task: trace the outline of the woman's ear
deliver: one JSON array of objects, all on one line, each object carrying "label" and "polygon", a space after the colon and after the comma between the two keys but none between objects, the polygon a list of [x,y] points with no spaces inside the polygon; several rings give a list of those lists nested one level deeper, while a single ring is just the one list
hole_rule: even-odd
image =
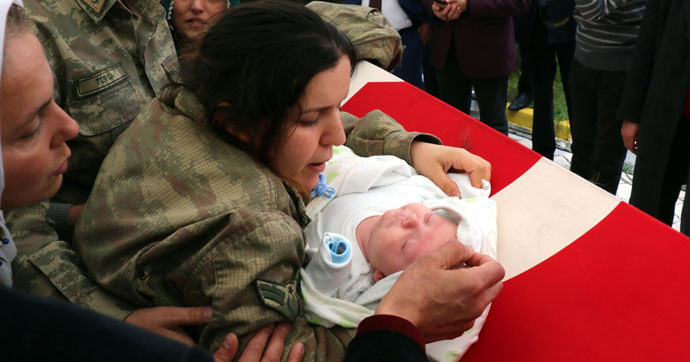
[{"label": "woman's ear", "polygon": [[224,102],[218,105],[216,110],[214,114],[214,120],[216,124],[220,125],[231,135],[235,137],[244,143],[249,143],[249,136],[245,133],[237,129],[235,125],[231,122],[227,111],[226,110],[231,104]]}]

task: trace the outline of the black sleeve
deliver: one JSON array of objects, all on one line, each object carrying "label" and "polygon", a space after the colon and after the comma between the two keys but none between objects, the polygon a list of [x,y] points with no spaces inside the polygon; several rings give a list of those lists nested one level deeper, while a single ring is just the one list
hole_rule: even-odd
[{"label": "black sleeve", "polygon": [[199,347],[189,347],[183,344],[100,314],[65,302],[40,298],[2,287],[0,293],[0,337],[3,345],[0,359],[4,361],[29,361],[33,362],[48,361],[124,361],[128,362],[143,361],[151,362],[160,361],[213,361],[209,353]]},{"label": "black sleeve", "polygon": [[367,332],[356,336],[349,345],[347,349],[344,361],[354,362],[355,361],[366,361],[381,362],[385,361],[398,362],[428,361],[424,351],[415,340],[402,333],[386,329],[380,329]]},{"label": "black sleeve", "polygon": [[617,118],[624,121],[639,123],[643,109],[645,105],[654,67],[654,59],[656,52],[658,36],[657,30],[662,29],[665,25],[665,19],[660,19],[659,16],[660,1],[652,0],[647,3],[644,16],[641,24],[631,65],[626,77],[626,81],[617,112]]}]

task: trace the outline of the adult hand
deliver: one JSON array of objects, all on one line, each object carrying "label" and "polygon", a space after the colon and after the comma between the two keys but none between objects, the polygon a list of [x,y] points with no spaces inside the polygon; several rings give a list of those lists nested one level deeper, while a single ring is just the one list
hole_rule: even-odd
[{"label": "adult hand", "polygon": [[[384,297],[376,310],[376,314],[387,314],[399,316],[413,323],[423,334],[427,343],[439,340],[455,338],[473,326],[474,321],[501,291],[503,286],[501,281],[505,273],[503,267],[490,257],[473,251],[456,240],[451,240],[433,252],[422,257],[405,269],[394,285]],[[463,261],[466,267],[456,268]]]},{"label": "adult hand", "polygon": [[422,42],[423,46],[426,46],[429,41],[430,40],[432,35],[431,24],[427,22],[422,22],[417,29],[419,35]]},{"label": "adult hand", "polygon": [[463,171],[469,174],[471,181],[473,187],[480,188],[482,184],[481,180],[484,179],[490,182],[491,172],[491,164],[482,158],[471,153],[465,149],[415,141],[411,147],[411,152],[412,164],[419,173],[429,178],[445,192],[449,195],[461,197],[458,186],[448,177],[447,172],[452,169],[458,171]]},{"label": "adult hand", "polygon": [[448,0],[447,4],[440,4],[435,1],[432,5],[432,11],[435,16],[439,19],[445,21],[451,21],[457,19],[460,15],[466,8],[467,5],[466,0]]},{"label": "adult hand", "polygon": [[81,204],[82,205],[70,205],[68,212],[68,223],[70,227],[74,227],[76,224],[82,212],[85,205]]},{"label": "adult hand", "polygon": [[636,154],[638,148],[637,144],[637,140],[639,129],[639,123],[627,121],[623,121],[621,129],[621,133],[625,147],[633,153]]},{"label": "adult hand", "polygon": [[[290,327],[290,323],[283,323],[277,326],[272,324],[265,326],[257,331],[251,338],[242,354],[238,360],[239,362],[272,361],[279,361],[282,356],[285,340],[289,332]],[[238,338],[235,334],[229,333],[219,348],[213,355],[215,362],[230,362],[235,356],[239,348]],[[288,357],[288,362],[301,362],[304,354],[304,344],[298,343],[293,346]]]},{"label": "adult hand", "polygon": [[182,326],[197,325],[207,324],[211,320],[212,310],[210,307],[169,307],[160,307],[144,308],[136,310],[127,316],[124,321],[155,333],[181,342],[191,346],[196,343],[182,330]]}]

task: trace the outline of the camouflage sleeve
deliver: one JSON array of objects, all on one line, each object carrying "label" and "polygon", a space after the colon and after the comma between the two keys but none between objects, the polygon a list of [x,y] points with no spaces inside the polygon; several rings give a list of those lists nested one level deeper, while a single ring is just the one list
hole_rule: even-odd
[{"label": "camouflage sleeve", "polygon": [[[198,280],[190,280],[189,288],[181,288],[186,300],[210,300],[214,310],[212,321],[203,328],[199,343],[215,352],[227,334],[233,332],[240,337],[240,350],[244,349],[253,332],[266,325],[287,320],[292,321],[290,332],[285,342],[284,358],[295,343],[302,342],[305,346],[305,361],[343,360],[345,348],[354,335],[354,330],[338,327],[329,329],[309,324],[305,319],[298,287],[299,266],[303,259],[302,247],[304,243],[301,227],[287,214],[273,210],[258,211],[248,208],[232,213],[230,219],[226,216],[217,218],[216,224],[226,226],[212,229],[221,231],[203,249],[191,257],[207,261],[198,274]],[[205,297],[196,296],[192,285],[198,285]],[[208,224],[203,229],[211,228]]]},{"label": "camouflage sleeve", "polygon": [[400,35],[380,11],[367,7],[362,6],[319,1],[312,1],[306,6],[317,13],[325,20],[331,23],[350,40],[355,49],[357,60],[365,59],[391,71],[401,63],[403,49]]},{"label": "camouflage sleeve", "polygon": [[428,134],[416,132],[408,132],[399,124],[380,110],[375,110],[368,113],[360,119],[346,112],[341,112],[341,117],[347,137],[346,145],[356,153],[361,156],[386,155],[393,155],[402,159],[412,165],[410,150],[411,145],[413,141],[420,141],[438,144],[441,144],[440,140],[435,136]]},{"label": "camouflage sleeve", "polygon": [[90,279],[86,272],[80,256],[74,251],[71,244],[60,240],[51,225],[51,221],[46,216],[49,205],[47,201],[23,208],[14,210],[7,215],[8,228],[12,230],[18,253],[17,257],[13,263],[13,273],[14,287],[38,296],[69,301],[77,305],[100,312],[117,319],[124,319],[134,309],[126,303],[103,289]]}]

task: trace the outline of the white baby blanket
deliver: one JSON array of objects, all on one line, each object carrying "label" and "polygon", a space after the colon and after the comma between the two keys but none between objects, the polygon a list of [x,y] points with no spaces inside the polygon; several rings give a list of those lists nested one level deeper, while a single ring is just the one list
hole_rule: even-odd
[{"label": "white baby blanket", "polygon": [[[422,203],[458,224],[457,239],[477,251],[496,258],[497,242],[496,218],[497,214],[496,203],[488,197],[490,193],[490,184],[484,180],[482,189],[472,188],[468,174],[450,174],[451,178],[457,183],[463,198],[449,197],[428,179],[428,192],[423,192]],[[334,147],[334,157],[328,163],[324,172],[328,185],[336,188],[336,197],[354,193],[362,193],[376,188],[380,191],[416,176],[415,170],[402,160],[392,156],[380,156],[364,158],[357,156],[346,146]],[[365,283],[374,284],[356,297],[353,302],[333,297],[333,293],[323,294],[315,285],[312,275],[333,272],[319,269],[324,267],[313,264],[308,265],[309,272],[302,268],[302,293],[308,318],[313,323],[330,327],[336,324],[353,329],[363,319],[373,314],[380,300],[396,281],[401,272],[389,275],[375,284],[369,275],[359,277],[368,279]],[[428,356],[435,361],[457,361],[476,340],[488,313],[489,306],[475,322],[474,327],[455,339],[431,343],[426,346]],[[307,205],[307,214],[313,219],[307,230],[317,224],[322,210],[327,207],[331,199],[318,195]],[[316,233],[312,230],[307,235],[307,255],[312,258],[318,257],[318,250],[321,240],[314,240]],[[354,252],[361,253],[360,248],[354,247]]]}]

